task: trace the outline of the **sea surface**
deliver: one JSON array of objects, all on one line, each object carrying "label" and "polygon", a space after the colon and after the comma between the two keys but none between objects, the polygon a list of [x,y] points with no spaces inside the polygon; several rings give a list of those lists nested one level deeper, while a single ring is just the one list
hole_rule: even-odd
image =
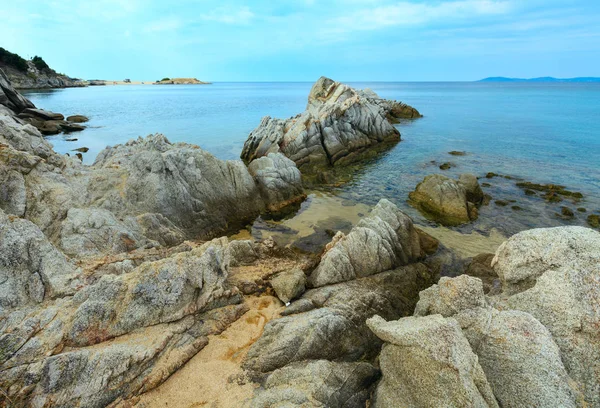
[{"label": "sea surface", "polygon": [[[422,224],[431,224],[407,204],[408,193],[428,174],[442,173],[452,177],[465,172],[482,177],[480,182],[490,184],[483,190],[492,196],[491,204],[481,208],[479,221],[457,229],[465,233],[474,232],[487,234],[494,228],[506,236],[527,228],[566,225],[585,225],[587,216],[600,210],[600,83],[404,83],[362,82],[350,84],[355,87],[372,89],[382,97],[399,100],[416,107],[425,117],[397,124],[403,139],[397,145],[356,172],[351,182],[325,193],[312,194],[309,201],[319,202],[309,224],[316,231],[323,205],[334,197],[340,208],[357,206],[354,215],[362,216],[364,210],[384,197],[393,201]],[[89,147],[83,161],[91,164],[98,152],[108,145],[123,143],[130,139],[154,133],[163,133],[173,142],[195,143],[221,159],[238,159],[244,142],[263,116],[286,118],[303,112],[312,83],[216,83],[211,85],[171,86],[126,85],[24,92],[37,106],[65,114],[83,114],[91,118],[84,132],[48,137],[58,152],[65,153],[79,147]],[[570,190],[583,193],[584,199],[577,202],[567,199],[560,203],[547,203],[539,196],[527,196],[515,184],[519,179],[541,183],[562,184]],[[560,214],[563,206],[574,211],[574,218],[566,218]],[[446,161],[457,166],[444,172],[438,166]],[[465,151],[466,156],[450,156],[448,151]],[[489,171],[508,177],[484,178]],[[495,200],[509,201],[507,206],[496,205]],[[78,138],[75,142],[64,141],[70,137]]]}]

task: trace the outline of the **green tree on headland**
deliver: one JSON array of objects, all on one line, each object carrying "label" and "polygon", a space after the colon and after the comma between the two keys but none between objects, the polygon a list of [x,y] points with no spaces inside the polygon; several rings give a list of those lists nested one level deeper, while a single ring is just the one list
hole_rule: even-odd
[{"label": "green tree on headland", "polygon": [[25,72],[28,70],[28,65],[25,59],[16,54],[12,53],[1,47],[0,48],[0,62],[1,62],[9,66],[11,66],[20,71]]},{"label": "green tree on headland", "polygon": [[32,61],[35,66],[39,71],[50,70],[50,68],[44,60],[40,57],[36,55],[32,59]]}]

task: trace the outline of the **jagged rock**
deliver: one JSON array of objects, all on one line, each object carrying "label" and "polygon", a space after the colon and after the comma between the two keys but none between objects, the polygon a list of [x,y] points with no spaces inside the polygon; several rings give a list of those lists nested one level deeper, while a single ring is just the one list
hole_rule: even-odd
[{"label": "jagged rock", "polygon": [[569,374],[579,385],[588,404],[594,407],[600,406],[600,378],[597,374],[600,370],[600,311],[598,299],[600,295],[600,233],[583,227],[558,227],[560,228],[537,229],[522,232],[513,236],[499,248],[493,262],[494,269],[499,275],[508,298],[499,302],[504,307],[529,313],[542,323],[550,332],[554,340],[560,349],[562,359]]},{"label": "jagged rock", "polygon": [[409,194],[410,203],[427,216],[442,224],[450,226],[464,224],[476,219],[478,214],[476,206],[482,202],[483,198],[483,194],[475,176],[465,174],[461,175],[458,181],[449,178],[439,174],[433,174],[425,177],[423,181],[417,185],[414,191]]},{"label": "jagged rock", "polygon": [[260,124],[250,135],[244,146],[241,157],[247,163],[271,153],[280,152],[295,162],[299,169],[304,173],[316,173],[321,169],[350,163],[359,159],[364,152],[376,148],[380,148],[400,140],[400,134],[387,118],[410,117],[420,116],[416,110],[401,103],[381,99],[373,91],[360,91],[322,76],[313,86],[309,95],[306,112],[287,120],[275,119],[268,117],[263,118]]},{"label": "jagged rock", "polygon": [[34,303],[39,303],[44,300],[73,294],[81,284],[79,277],[81,273],[75,266],[68,262],[64,255],[51,244],[37,226],[29,221],[6,214],[0,209],[0,317],[6,310]]},{"label": "jagged rock", "polygon": [[[187,234],[196,238],[207,238],[226,231],[253,219],[265,209],[284,205],[278,201],[282,196],[291,197],[292,193],[271,191],[272,188],[280,189],[281,184],[275,181],[281,163],[285,167],[281,169],[282,179],[293,171],[288,164],[275,158],[272,163],[273,169],[257,183],[242,162],[220,160],[193,145],[182,143],[171,144],[163,135],[154,135],[103,150],[98,156],[93,166],[88,189],[90,197],[89,205],[107,209],[119,216],[136,215],[143,213],[160,213]],[[298,191],[298,186],[293,184],[294,191]]]},{"label": "jagged rock", "polygon": [[287,309],[287,316],[268,322],[262,336],[251,346],[244,364],[246,368],[259,372],[267,372],[280,368],[297,361],[316,359],[323,359],[341,361],[355,361],[366,356],[373,356],[381,344],[365,325],[365,320],[376,313],[390,319],[394,319],[411,314],[416,303],[418,291],[428,285],[433,279],[428,270],[423,264],[414,264],[371,276],[307,291],[299,300],[293,302]]},{"label": "jagged rock", "polygon": [[62,114],[35,108],[25,108],[19,115],[19,117],[36,117],[41,119],[45,121],[54,121],[52,120],[59,121],[64,120],[64,116]]},{"label": "jagged rock", "polygon": [[248,170],[253,177],[257,180],[260,192],[267,204],[267,209],[272,212],[276,212],[286,206],[304,200],[305,196],[303,189],[300,171],[292,161],[281,154],[270,153],[266,156],[252,161],[248,166]]},{"label": "jagged rock", "polygon": [[16,115],[25,109],[30,108],[35,108],[34,104],[15,90],[12,85],[10,80],[2,69],[0,69],[0,105],[5,106],[13,111]]},{"label": "jagged rock", "polygon": [[0,209],[4,210],[5,213],[22,217],[25,213],[26,207],[26,193],[25,180],[22,173],[8,168],[0,164]]},{"label": "jagged rock", "polygon": [[314,287],[345,281],[374,274],[419,260],[422,256],[419,235],[414,227],[411,219],[397,208],[394,204],[383,198],[372,211],[370,215],[360,220],[347,236],[338,236],[327,249],[319,265],[311,274],[309,282]]},{"label": "jagged rock", "polygon": [[423,317],[408,317],[398,321],[388,322],[377,315],[367,320],[367,325],[385,343],[380,354],[380,364],[383,377],[376,390],[374,408],[395,407],[399,404],[409,407],[499,407],[484,372],[455,319],[446,319],[439,315]]},{"label": "jagged rock", "polygon": [[263,387],[258,389],[252,399],[243,405],[248,408],[299,407],[362,408],[369,397],[370,389],[379,376],[378,370],[369,363],[361,362],[354,363],[332,362],[325,360],[318,360],[308,362],[294,363],[275,371],[268,376]]},{"label": "jagged rock", "polygon": [[305,291],[306,277],[303,271],[299,269],[295,269],[283,272],[271,279],[271,285],[278,297],[282,302],[287,303],[299,296]]},{"label": "jagged rock", "polygon": [[142,235],[149,239],[157,242],[161,245],[167,247],[175,246],[181,244],[185,239],[185,234],[168,219],[161,214],[147,213],[136,217],[135,222],[136,220],[135,226],[140,227]]}]

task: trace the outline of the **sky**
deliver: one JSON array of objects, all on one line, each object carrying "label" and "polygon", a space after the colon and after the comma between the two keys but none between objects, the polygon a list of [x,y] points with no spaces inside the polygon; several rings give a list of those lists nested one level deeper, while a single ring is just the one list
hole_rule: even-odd
[{"label": "sky", "polygon": [[600,76],[600,0],[405,0],[257,0],[253,1],[221,0],[0,0],[0,46],[27,58],[40,54],[53,69],[75,77],[89,79],[114,79],[155,80],[165,77],[193,77],[207,81],[314,81],[322,74],[341,81],[469,81],[491,76],[524,77],[553,76],[557,77]]}]

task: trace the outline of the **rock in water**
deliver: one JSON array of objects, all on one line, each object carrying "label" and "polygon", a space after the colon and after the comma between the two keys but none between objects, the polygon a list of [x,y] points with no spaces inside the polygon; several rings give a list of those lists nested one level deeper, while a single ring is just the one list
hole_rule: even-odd
[{"label": "rock in water", "polygon": [[439,174],[433,174],[425,177],[423,181],[417,185],[414,191],[409,194],[410,203],[425,215],[444,225],[453,226],[467,223],[477,218],[478,214],[477,206],[481,204],[483,199],[483,193],[475,176],[468,174],[462,174],[458,181]]},{"label": "rock in water", "polygon": [[360,159],[362,153],[400,141],[400,134],[389,120],[404,117],[419,117],[420,115],[415,109],[398,102],[381,99],[373,92],[368,90],[360,91],[322,76],[313,86],[309,95],[306,112],[287,120],[264,117],[260,124],[250,135],[244,146],[241,156],[246,163],[274,152],[280,152],[295,162],[301,171],[308,174],[332,167],[350,163]]}]

